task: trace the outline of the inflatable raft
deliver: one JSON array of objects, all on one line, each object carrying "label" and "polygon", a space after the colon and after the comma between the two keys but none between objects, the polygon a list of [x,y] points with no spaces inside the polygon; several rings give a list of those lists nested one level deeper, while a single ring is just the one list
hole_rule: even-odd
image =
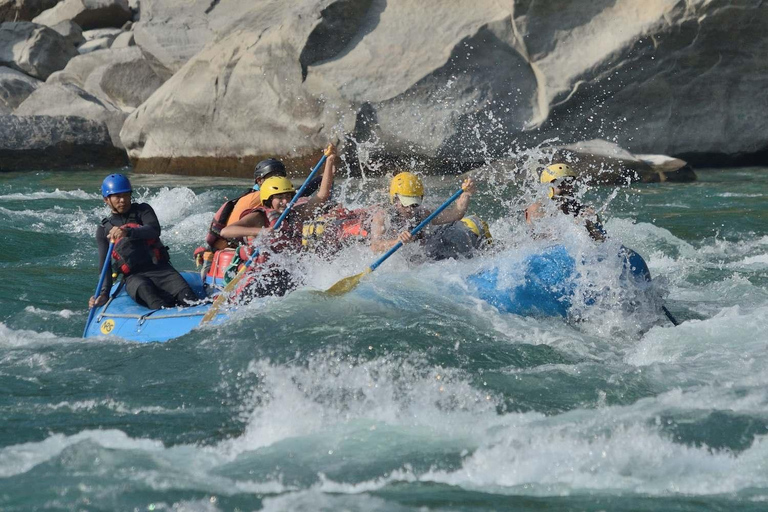
[{"label": "inflatable raft", "polygon": [[[111,299],[103,306],[98,308],[90,324],[86,328],[84,338],[111,336],[138,342],[162,342],[183,336],[199,325],[203,317],[211,307],[211,302],[195,306],[154,310],[140,305],[130,298],[123,287],[115,283],[110,294]],[[181,272],[181,274],[200,298],[205,299],[206,295],[200,274],[192,272]],[[220,323],[226,318],[226,314],[219,314],[210,323]]]},{"label": "inflatable raft", "polygon": [[[595,295],[586,294],[576,297],[578,273],[575,260],[563,246],[553,246],[540,253],[528,256],[521,262],[502,263],[469,276],[467,280],[473,294],[504,312],[525,316],[557,316],[566,317],[577,299],[587,306],[595,303]],[[630,249],[622,247],[617,257],[621,259],[621,273],[619,280],[622,286],[646,287],[650,284],[651,278],[647,265],[642,257]]]}]

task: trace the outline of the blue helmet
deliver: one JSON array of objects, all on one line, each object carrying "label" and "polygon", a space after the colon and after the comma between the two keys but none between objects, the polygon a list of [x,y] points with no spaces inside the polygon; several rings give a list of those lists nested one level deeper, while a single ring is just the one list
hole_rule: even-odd
[{"label": "blue helmet", "polygon": [[128,192],[132,192],[132,187],[128,178],[122,174],[111,174],[103,180],[101,188],[102,196],[105,198],[111,195]]}]

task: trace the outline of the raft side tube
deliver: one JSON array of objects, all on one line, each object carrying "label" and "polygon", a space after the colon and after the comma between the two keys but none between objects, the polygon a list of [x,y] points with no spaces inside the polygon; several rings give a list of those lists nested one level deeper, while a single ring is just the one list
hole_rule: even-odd
[{"label": "raft side tube", "polygon": [[[86,330],[85,338],[110,336],[143,343],[150,342],[162,342],[183,336],[199,325],[203,317],[211,307],[210,303],[193,306],[154,310],[140,305],[130,298],[123,287],[118,290],[119,284],[114,284],[110,294],[118,294],[106,304],[97,310],[94,319]],[[180,272],[201,300],[206,296],[200,274],[193,272]],[[226,318],[226,314],[218,314],[212,322],[221,324]]]}]

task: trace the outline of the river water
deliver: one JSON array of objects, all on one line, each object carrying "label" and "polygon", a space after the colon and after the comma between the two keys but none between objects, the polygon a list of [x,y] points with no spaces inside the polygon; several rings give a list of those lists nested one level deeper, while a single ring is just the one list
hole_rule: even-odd
[{"label": "river water", "polygon": [[[310,260],[306,285],[283,299],[264,299],[239,310],[223,325],[203,328],[168,343],[139,344],[117,339],[81,339],[87,302],[98,277],[93,231],[106,212],[97,190],[106,170],[0,174],[0,509],[5,511],[48,510],[643,510],[766,510],[768,506],[768,225],[768,169],[700,170],[697,183],[636,185],[628,189],[591,191],[588,199],[600,209],[610,236],[645,256],[666,306],[683,323],[676,328],[655,310],[627,313],[608,307],[586,311],[579,321],[506,315],[463,292],[463,278],[483,260],[416,265],[397,254],[353,292],[332,300],[311,292],[362,270],[373,258],[365,250],[352,250],[330,264]],[[224,198],[241,191],[243,182],[175,177],[133,176],[137,197],[157,209],[176,268],[192,270],[191,252],[202,240],[211,217]],[[471,209],[491,221],[491,231],[507,256],[534,250],[516,213],[529,195],[490,171]],[[384,183],[360,180],[341,185],[339,195],[353,204]],[[429,180],[429,204],[436,205],[458,187],[458,178]]]}]

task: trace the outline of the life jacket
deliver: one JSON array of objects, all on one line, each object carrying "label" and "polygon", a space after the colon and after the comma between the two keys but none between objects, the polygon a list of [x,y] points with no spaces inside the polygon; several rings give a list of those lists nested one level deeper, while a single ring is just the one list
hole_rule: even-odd
[{"label": "life jacket", "polygon": [[[267,259],[267,252],[278,253],[286,251],[297,252],[301,251],[301,229],[294,220],[296,216],[292,216],[292,212],[289,213],[282,223],[279,230],[273,233],[273,237],[269,242],[269,251],[261,250],[255,262],[258,263],[264,263]],[[281,214],[279,211],[262,206],[258,206],[244,211],[241,218],[253,213],[258,212],[262,213],[267,219],[267,227],[273,228]],[[252,237],[247,237],[245,247],[241,250],[247,258],[253,252]],[[301,205],[307,202],[308,198],[302,197],[296,202],[295,206]]]},{"label": "life jacket", "polygon": [[370,223],[370,212],[364,208],[349,210],[340,205],[329,212],[303,224],[302,231],[302,248],[326,255],[330,255],[340,250],[345,246],[355,243],[363,242],[369,237]]},{"label": "life jacket", "polygon": [[[150,268],[160,263],[167,262],[170,260],[168,249],[162,243],[159,238],[147,239],[132,239],[124,236],[115,243],[111,256],[112,266],[113,272],[120,273],[126,275]],[[138,228],[142,225],[134,222],[130,222],[120,226],[128,228]]]},{"label": "life jacket", "polygon": [[238,221],[250,210],[260,197],[260,192],[251,190],[237,198],[225,202],[219,209],[214,216],[209,228],[205,241],[211,249],[216,250],[223,249],[229,247],[236,247],[243,240],[233,239],[226,239],[221,236],[221,230],[232,222]]},{"label": "life jacket", "polygon": [[[389,214],[385,232],[387,237],[396,238],[403,230],[411,231],[423,221],[431,212],[422,206],[417,207],[411,211],[411,217],[407,218],[399,213],[391,204],[388,208]],[[431,233],[431,225],[427,225],[413,238],[420,243]]]}]

